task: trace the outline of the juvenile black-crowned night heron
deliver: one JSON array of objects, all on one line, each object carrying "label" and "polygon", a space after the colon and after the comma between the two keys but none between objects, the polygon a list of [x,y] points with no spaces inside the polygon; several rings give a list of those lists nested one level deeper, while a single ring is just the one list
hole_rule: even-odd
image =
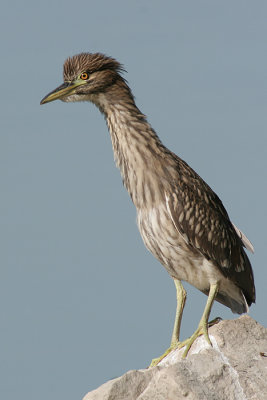
[{"label": "juvenile black-crowned night heron", "polygon": [[[137,210],[138,227],[146,247],[162,264],[174,280],[177,292],[177,308],[170,348],[160,357],[152,361],[151,366],[155,365],[174,348],[185,347],[184,358],[195,339],[202,334],[210,341],[208,334],[208,320],[213,302],[216,300],[228,307],[235,313],[241,314],[247,312],[249,307],[255,300],[255,289],[252,268],[243,246],[253,252],[253,246],[243,233],[232,223],[221,201],[213,191],[189,165],[165,147],[142,113],[137,107],[130,89],[121,74],[123,68],[116,60],[101,54],[82,53],[67,59],[64,64],[64,83],[42,99],[41,105],[57,99],[67,102],[78,101],[89,101],[95,104],[104,115],[109,129],[116,163],[120,170],[125,185]],[[186,292],[180,281],[187,281],[208,296],[205,308],[197,329],[191,337],[183,342],[179,342],[180,325],[186,298]]]}]

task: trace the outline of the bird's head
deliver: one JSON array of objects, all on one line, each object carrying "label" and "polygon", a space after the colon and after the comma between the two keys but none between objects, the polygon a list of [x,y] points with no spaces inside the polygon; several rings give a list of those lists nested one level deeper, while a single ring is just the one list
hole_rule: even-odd
[{"label": "bird's head", "polygon": [[40,104],[44,104],[59,99],[66,102],[77,101],[91,101],[95,102],[98,95],[113,89],[112,88],[117,81],[124,83],[124,79],[121,77],[120,72],[124,71],[122,65],[114,59],[99,53],[92,54],[90,53],[82,53],[69,58],[64,62],[63,73],[64,83],[48,94],[42,99]]}]

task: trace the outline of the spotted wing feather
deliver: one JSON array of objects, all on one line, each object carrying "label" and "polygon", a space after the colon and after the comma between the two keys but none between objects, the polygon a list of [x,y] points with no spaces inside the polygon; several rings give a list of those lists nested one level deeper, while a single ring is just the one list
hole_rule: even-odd
[{"label": "spotted wing feather", "polygon": [[255,292],[253,274],[250,262],[243,248],[244,245],[253,249],[253,247],[241,231],[232,224],[226,211],[220,199],[204,181],[184,162],[180,166],[183,170],[180,176],[179,185],[174,185],[171,192],[166,198],[167,205],[173,221],[177,229],[183,236],[186,242],[196,249],[215,264],[225,276],[235,283],[243,292],[249,306],[255,299]]}]

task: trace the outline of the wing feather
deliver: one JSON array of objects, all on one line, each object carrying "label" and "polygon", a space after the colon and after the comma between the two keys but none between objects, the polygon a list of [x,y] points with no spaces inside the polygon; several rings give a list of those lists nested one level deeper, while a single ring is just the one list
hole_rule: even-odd
[{"label": "wing feather", "polygon": [[[174,225],[179,232],[192,247],[196,249],[215,264],[225,276],[234,282],[243,292],[249,305],[255,301],[255,292],[253,274],[250,262],[242,246],[244,246],[253,252],[253,246],[243,233],[236,227],[232,224],[226,211],[220,199],[204,181],[184,162],[183,168],[186,170],[180,175],[179,185],[173,183],[171,193],[165,195],[167,209]],[[190,180],[185,173],[185,171],[190,175]]]}]

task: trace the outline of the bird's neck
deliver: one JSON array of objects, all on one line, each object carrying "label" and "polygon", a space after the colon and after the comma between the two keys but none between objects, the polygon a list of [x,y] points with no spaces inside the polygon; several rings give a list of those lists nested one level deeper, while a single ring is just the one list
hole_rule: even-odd
[{"label": "bird's neck", "polygon": [[160,160],[168,150],[163,145],[155,132],[135,104],[134,99],[126,83],[119,90],[115,90],[104,94],[98,98],[96,104],[104,114],[110,132],[115,161],[121,172],[124,184],[137,208],[143,207],[147,204],[151,204],[162,200],[158,198],[162,192],[155,187],[155,180],[158,184],[159,179],[154,179],[155,175],[159,176],[164,174]]}]

